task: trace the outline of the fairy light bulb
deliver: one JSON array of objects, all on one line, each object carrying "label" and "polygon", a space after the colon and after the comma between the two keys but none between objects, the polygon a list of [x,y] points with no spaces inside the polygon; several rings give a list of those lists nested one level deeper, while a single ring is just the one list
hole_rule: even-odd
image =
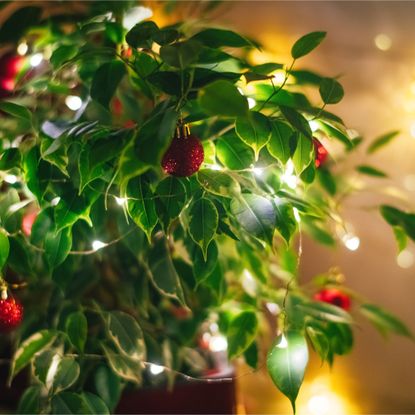
[{"label": "fairy light bulb", "polygon": [[149,369],[151,373],[151,374],[156,376],[164,372],[164,370],[165,370],[163,366],[155,364],[151,364]]},{"label": "fairy light bulb", "polygon": [[81,108],[83,103],[82,99],[78,96],[70,95],[66,97],[65,102],[66,106],[71,110],[75,111]]},{"label": "fairy light bulb", "polygon": [[36,67],[40,65],[43,60],[43,55],[41,53],[37,53],[33,55],[32,55],[29,61],[31,66],[34,67]]},{"label": "fairy light bulb", "polygon": [[18,179],[17,176],[8,174],[4,176],[4,180],[6,183],[13,184],[17,183]]},{"label": "fairy light bulb", "polygon": [[16,50],[19,55],[22,56],[26,55],[26,54],[28,51],[28,44],[25,42],[23,42],[19,44]]},{"label": "fairy light bulb", "polygon": [[121,197],[116,197],[115,195],[115,200],[117,204],[121,206],[126,204],[127,202],[127,198]]},{"label": "fairy light bulb", "polygon": [[255,99],[248,97],[247,100],[249,109],[251,109],[255,107],[256,105],[257,104]]},{"label": "fairy light bulb", "polygon": [[221,334],[216,334],[212,336],[211,336],[209,340],[209,349],[213,352],[219,352],[226,351],[228,347],[228,343],[226,337]]},{"label": "fairy light bulb", "polygon": [[359,248],[360,244],[360,238],[354,234],[348,233],[342,237],[342,240],[346,248],[351,251],[355,251]]},{"label": "fairy light bulb", "polygon": [[278,85],[282,85],[284,83],[286,76],[286,72],[283,70],[279,70],[275,72],[272,79],[274,84]]},{"label": "fairy light bulb", "polygon": [[92,244],[92,247],[94,251],[97,251],[107,246],[107,244],[103,242],[98,240],[94,240]]}]

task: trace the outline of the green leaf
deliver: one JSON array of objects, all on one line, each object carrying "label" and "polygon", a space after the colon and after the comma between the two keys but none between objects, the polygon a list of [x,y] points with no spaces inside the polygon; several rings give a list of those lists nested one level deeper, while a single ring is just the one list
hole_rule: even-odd
[{"label": "green leaf", "polygon": [[178,114],[173,108],[166,108],[161,110],[149,119],[140,129],[135,142],[135,151],[139,161],[156,166],[158,167],[165,152],[169,146],[173,136],[176,126]]},{"label": "green leaf", "polygon": [[301,309],[309,315],[321,320],[326,321],[334,322],[335,323],[352,324],[353,322],[351,315],[340,307],[327,303],[319,301],[307,302],[309,303],[299,304],[297,307]]},{"label": "green leaf", "polygon": [[239,117],[236,119],[235,128],[236,132],[241,139],[255,151],[255,159],[258,159],[260,150],[267,144],[270,139],[272,131],[270,123],[267,117],[259,112],[250,111],[247,116]]},{"label": "green leaf", "polygon": [[21,166],[20,165],[21,159],[21,155],[19,149],[17,148],[10,148],[5,150],[0,153],[1,158],[0,159],[0,170],[5,171],[9,170],[13,168]]},{"label": "green leaf", "polygon": [[360,312],[377,328],[382,335],[387,336],[391,332],[399,335],[408,337],[413,339],[413,335],[406,325],[399,319],[395,316],[389,312],[378,306],[373,304],[363,304],[360,308]]},{"label": "green leaf", "polygon": [[32,121],[32,114],[26,107],[10,102],[9,102],[4,101],[0,103],[0,110],[6,113],[11,115],[21,121],[26,122],[30,125],[31,125]]},{"label": "green leaf", "polygon": [[16,351],[12,359],[10,374],[10,380],[16,375],[28,364],[36,354],[49,347],[53,343],[56,338],[56,332],[52,330],[42,330],[37,332],[32,335],[22,343],[20,345]]},{"label": "green leaf", "polygon": [[170,44],[180,38],[180,34],[176,29],[170,28],[164,28],[166,29],[162,29],[157,32],[153,34],[153,40],[157,43],[162,46]]},{"label": "green leaf", "polygon": [[76,56],[79,50],[79,49],[78,45],[72,44],[68,45],[63,45],[54,50],[51,56],[50,61],[53,67],[56,69],[66,62],[70,60]]},{"label": "green leaf", "polygon": [[393,140],[400,132],[401,131],[393,131],[388,133],[387,133],[375,139],[368,148],[367,151],[368,154],[372,154],[374,153]]},{"label": "green leaf", "polygon": [[310,325],[306,327],[306,332],[308,336],[315,351],[317,352],[321,359],[323,361],[327,360],[329,351],[330,345],[329,341],[323,331],[313,326]]},{"label": "green leaf", "polygon": [[358,165],[356,169],[358,172],[363,174],[375,177],[383,178],[387,177],[387,174],[380,170],[371,166],[367,165]]},{"label": "green leaf", "polygon": [[291,156],[289,142],[291,137],[294,133],[294,131],[287,123],[277,120],[271,122],[272,132],[270,139],[267,145],[267,148],[270,154],[276,159],[280,161],[285,165]]},{"label": "green leaf", "polygon": [[297,331],[290,330],[278,337],[268,354],[267,359],[267,365],[268,371],[274,383],[277,387],[290,401],[292,405],[294,414],[296,410],[295,403],[299,390],[304,378],[304,374],[308,363],[309,356],[306,339],[302,333]]},{"label": "green leaf", "polygon": [[191,38],[200,42],[206,46],[213,48],[219,48],[224,46],[233,47],[252,47],[254,46],[250,41],[238,34],[232,31],[220,29],[213,28],[209,28],[201,31]]},{"label": "green leaf", "polygon": [[230,132],[216,141],[216,154],[219,161],[226,167],[232,170],[241,170],[250,167],[254,160],[254,153],[251,148],[244,143],[240,139],[234,132]]},{"label": "green leaf", "polygon": [[157,186],[156,191],[156,207],[159,219],[166,231],[168,229],[172,221],[178,217],[184,206],[187,198],[186,195],[186,189],[181,180],[173,176],[169,176],[161,181]]},{"label": "green leaf", "polygon": [[0,228],[0,272],[6,263],[9,255],[10,249],[10,245],[8,237],[6,232],[4,229]]},{"label": "green leaf", "polygon": [[119,377],[105,365],[101,365],[95,370],[94,377],[94,382],[95,390],[97,394],[105,403],[112,413],[113,412],[120,398],[121,394],[121,382]]},{"label": "green leaf", "polygon": [[204,257],[202,252],[197,245],[195,245],[192,253],[193,269],[193,274],[197,284],[203,283],[214,271],[218,261],[218,248],[216,243],[214,240],[208,245],[206,260]]},{"label": "green leaf", "polygon": [[161,294],[179,301],[184,305],[184,295],[180,280],[172,261],[168,245],[165,238],[157,238],[148,255],[148,275],[155,287]]},{"label": "green leaf", "polygon": [[342,85],[336,80],[332,78],[322,78],[319,89],[320,95],[323,100],[324,104],[335,104],[341,101],[344,95],[344,91]]},{"label": "green leaf", "polygon": [[129,45],[134,48],[151,48],[152,42],[152,38],[159,30],[158,26],[152,21],[143,21],[134,26],[126,35],[126,40]]},{"label": "green leaf", "polygon": [[234,317],[230,322],[227,330],[228,344],[228,354],[230,359],[231,359],[240,355],[249,347],[254,340],[257,334],[258,324],[256,313],[253,311],[243,311]]},{"label": "green leaf", "polygon": [[146,234],[149,241],[150,241],[152,232],[158,221],[155,204],[154,196],[147,182],[143,179],[142,175],[129,181],[127,186],[128,204],[128,211],[131,217],[134,221]]},{"label": "green leaf", "polygon": [[40,405],[42,394],[42,388],[39,384],[34,386],[31,386],[26,389],[19,401],[19,404],[17,409],[17,413],[24,415],[31,415],[36,414],[40,412]]},{"label": "green leaf", "polygon": [[116,311],[107,313],[106,324],[108,335],[120,352],[131,359],[139,361],[141,360],[145,360],[146,353],[144,340],[142,331],[135,318],[128,314],[120,311]]},{"label": "green leaf", "polygon": [[214,170],[206,169],[200,169],[197,175],[197,179],[201,186],[208,191],[213,194],[226,197],[231,198],[240,193],[241,189],[239,183],[230,175],[224,172]]},{"label": "green leaf", "polygon": [[137,52],[135,55],[134,67],[137,72],[140,76],[144,78],[148,76],[154,72],[158,67],[158,65],[156,61],[148,54],[144,52]]},{"label": "green leaf", "polygon": [[231,200],[230,210],[243,229],[248,232],[249,235],[260,239],[268,243],[272,246],[272,242],[276,217],[276,211],[272,202],[261,196],[253,194],[242,194],[240,198]]},{"label": "green leaf", "polygon": [[248,103],[246,99],[231,82],[224,80],[218,80],[199,90],[199,103],[202,109],[209,115],[219,115],[233,117],[246,116],[248,112]]},{"label": "green leaf", "polygon": [[404,229],[400,226],[394,226],[393,229],[395,239],[398,245],[398,252],[402,252],[406,247],[408,242],[408,239]]},{"label": "green leaf", "polygon": [[324,122],[320,120],[319,125],[321,130],[326,133],[329,137],[332,137],[343,143],[349,151],[350,150],[355,146],[354,140],[353,142],[348,136],[346,131],[333,123],[330,124],[328,121]]},{"label": "green leaf", "polygon": [[47,384],[48,376],[48,372],[51,371],[52,373],[56,372],[57,367],[60,357],[56,350],[51,349],[47,349],[39,353],[37,353],[34,359],[33,364],[33,372],[36,378],[46,386],[49,387]]},{"label": "green leaf", "polygon": [[78,311],[70,314],[66,321],[66,331],[71,342],[75,346],[79,352],[83,352],[87,338],[88,330],[88,324],[85,315],[82,311]]},{"label": "green leaf", "polygon": [[72,229],[68,227],[56,233],[52,231],[47,233],[45,239],[45,255],[48,263],[51,269],[54,269],[64,261],[68,255],[71,249],[72,245]]},{"label": "green leaf", "polygon": [[85,413],[88,414],[92,414],[109,415],[110,413],[105,403],[102,399],[95,395],[91,393],[87,392],[83,392],[81,396],[85,406],[87,410]]},{"label": "green leaf", "polygon": [[297,228],[297,223],[295,219],[293,211],[293,207],[289,204],[278,201],[279,202],[275,202],[276,217],[276,221],[275,226],[288,245],[290,242],[291,238],[295,232]]},{"label": "green leaf", "polygon": [[63,357],[59,362],[57,369],[52,378],[50,388],[54,394],[58,393],[72,386],[77,380],[80,374],[80,367],[73,357]]},{"label": "green leaf", "polygon": [[207,249],[216,232],[218,225],[218,212],[214,204],[209,200],[204,197],[193,202],[189,210],[189,233],[194,242],[198,244],[202,250],[204,258],[207,259]]},{"label": "green leaf", "polygon": [[108,109],[111,100],[119,84],[126,73],[127,73],[124,62],[117,60],[112,60],[114,61],[104,63],[103,65],[98,68],[93,78],[91,88],[91,98],[97,101],[106,108]]},{"label": "green leaf", "polygon": [[255,341],[251,343],[251,344],[244,352],[244,357],[246,364],[247,364],[254,369],[258,369],[258,347],[256,342]]},{"label": "green leaf", "polygon": [[302,114],[292,108],[280,105],[279,107],[282,114],[285,118],[291,125],[291,126],[311,140],[312,136],[312,132],[309,124]]},{"label": "green leaf", "polygon": [[63,142],[59,139],[54,139],[47,137],[42,137],[40,149],[41,156],[43,159],[56,166],[64,175],[69,176],[67,170],[68,160],[67,149]]},{"label": "green leaf", "polygon": [[335,179],[331,172],[326,168],[322,167],[321,165],[319,169],[317,169],[317,173],[319,181],[322,186],[329,194],[333,196],[336,194],[337,188]]},{"label": "green leaf", "polygon": [[311,140],[302,134],[298,134],[297,146],[294,154],[292,158],[293,163],[297,174],[301,174],[303,172],[313,159],[313,144]]},{"label": "green leaf", "polygon": [[78,414],[78,415],[90,413],[87,410],[85,403],[80,395],[72,392],[63,392],[58,394],[53,397],[51,402],[52,408],[52,413],[60,415],[67,414]]},{"label": "green leaf", "polygon": [[140,384],[142,380],[141,371],[142,373],[142,365],[139,361],[132,359],[127,356],[118,354],[104,344],[101,344],[102,349],[110,367],[117,376],[124,380],[135,383]]},{"label": "green leaf", "polygon": [[164,62],[171,66],[178,68],[184,69],[197,60],[198,54],[200,50],[200,43],[190,40],[186,41],[178,42],[171,45],[162,46],[160,50],[160,55]]},{"label": "green leaf", "polygon": [[312,32],[305,35],[296,41],[291,50],[291,55],[293,59],[297,59],[306,55],[316,48],[322,41],[326,37],[326,32],[316,31],[318,32]]}]

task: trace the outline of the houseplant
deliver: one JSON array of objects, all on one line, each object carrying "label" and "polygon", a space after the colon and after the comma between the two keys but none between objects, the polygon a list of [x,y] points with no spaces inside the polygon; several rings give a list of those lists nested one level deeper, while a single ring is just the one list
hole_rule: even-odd
[{"label": "houseplant", "polygon": [[[0,322],[14,349],[10,364],[10,383],[17,374],[29,367],[32,381],[20,400],[19,413],[107,413],[113,411],[126,385],[151,383],[149,372],[161,371],[170,385],[182,374],[201,380],[206,374],[208,350],[219,340],[231,360],[240,356],[255,369],[264,349],[268,348],[267,366],[274,383],[294,405],[306,369],[309,348],[315,350],[322,360],[332,364],[335,356],[349,352],[353,344],[353,320],[349,310],[362,313],[382,331],[412,336],[396,317],[345,288],[336,269],[315,279],[313,288],[302,287],[298,274],[303,232],[328,245],[336,243],[336,229],[344,229],[344,240],[354,243],[342,219],[340,205],[350,188],[347,175],[337,174],[333,155],[326,150],[330,142],[339,142],[344,150],[336,159],[345,158],[360,145],[362,139],[351,136],[340,118],[326,109],[344,98],[340,81],[297,68],[298,60],[318,46],[326,35],[316,31],[300,38],[291,49],[292,61],[287,65],[273,62],[257,65],[250,63],[249,52],[261,45],[233,31],[203,26],[198,21],[161,27],[148,19],[126,29],[125,16],[135,10],[129,2],[90,3],[79,16],[68,13],[44,20],[42,9],[32,6],[17,10],[0,29],[0,42],[11,45],[2,79],[3,88],[0,169],[2,177],[0,264],[2,268]],[[381,213],[393,227],[401,247],[413,235],[413,215],[390,206],[382,206]],[[377,139],[368,149],[374,153],[397,134],[391,133]],[[368,165],[357,166],[359,173],[382,176],[380,171]],[[314,105],[304,93],[312,87],[320,96]],[[16,44],[25,58],[15,57]]]}]

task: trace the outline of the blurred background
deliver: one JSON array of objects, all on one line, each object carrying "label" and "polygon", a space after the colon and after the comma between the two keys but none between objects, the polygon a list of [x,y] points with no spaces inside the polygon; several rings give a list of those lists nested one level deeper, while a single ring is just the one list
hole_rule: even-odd
[{"label": "blurred background", "polygon": [[[379,215],[370,212],[377,204],[392,201],[390,185],[404,190],[410,195],[410,200],[392,198],[402,206],[413,210],[415,205],[415,24],[415,2],[383,1],[231,1],[225,3],[218,15],[218,21],[258,39],[270,53],[268,61],[290,62],[290,47],[297,38],[310,31],[323,30],[328,32],[327,38],[317,50],[299,62],[298,67],[311,69],[329,76],[339,76],[346,92],[344,100],[333,108],[344,120],[348,127],[355,129],[365,138],[366,145],[378,135],[396,129],[402,131],[397,140],[371,159],[371,164],[387,172],[390,179],[379,187],[374,179],[368,182],[372,191],[352,198],[343,214],[360,240],[359,248],[352,251],[343,246],[333,250],[305,240],[302,261],[302,277],[304,281],[334,265],[339,265],[349,286],[399,315],[413,330],[415,326],[415,248],[413,244],[397,258],[397,248],[391,231]],[[299,414],[324,415],[387,413],[415,413],[415,351],[413,343],[405,339],[396,337],[384,341],[374,329],[362,321],[357,321],[361,329],[357,331],[354,352],[337,360],[332,371],[315,361],[306,375],[306,382],[299,396]],[[289,413],[289,406],[273,387],[265,373],[257,373],[240,377],[241,392],[247,413]],[[355,157],[364,157],[361,150]],[[240,369],[242,375],[248,371]]]},{"label": "blurred background", "polygon": [[[399,257],[391,229],[374,210],[378,204],[392,201],[399,207],[415,210],[415,24],[415,2],[383,1],[226,1],[213,12],[215,24],[227,26],[259,40],[267,52],[264,56],[254,56],[258,64],[267,61],[290,63],[290,47],[303,34],[316,30],[328,31],[327,39],[311,54],[301,59],[296,69],[310,69],[328,76],[339,76],[346,92],[344,100],[333,109],[348,125],[365,137],[364,147],[353,156],[363,160],[364,148],[378,135],[397,129],[401,131],[397,140],[374,156],[370,163],[388,173],[389,179],[378,186],[376,179],[368,180],[370,190],[349,200],[343,214],[358,238],[352,246],[339,246],[335,249],[328,249],[304,239],[301,277],[304,282],[335,265],[339,265],[348,285],[399,316],[415,331],[415,248],[412,243]],[[359,320],[353,354],[336,360],[333,371],[316,360],[311,363],[298,402],[298,412],[302,415],[318,415],[415,413],[415,345],[402,337],[394,337],[385,342],[373,328]],[[264,369],[254,373],[242,366],[239,370],[239,413],[275,414],[290,413],[288,401],[275,389]],[[198,2],[181,2],[175,12],[184,20],[195,17]],[[38,3],[51,10],[70,5],[82,8],[82,2],[43,1]],[[157,21],[163,8],[163,2],[147,1]],[[402,199],[398,189],[404,190],[408,197]]]}]

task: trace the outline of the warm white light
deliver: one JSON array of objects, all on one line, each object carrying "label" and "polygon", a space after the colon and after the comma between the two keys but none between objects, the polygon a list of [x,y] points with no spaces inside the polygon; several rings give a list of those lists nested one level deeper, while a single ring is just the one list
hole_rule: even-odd
[{"label": "warm white light", "polygon": [[406,176],[403,181],[403,184],[406,189],[410,191],[415,191],[415,175],[413,174]]},{"label": "warm white light", "polygon": [[308,402],[307,407],[312,415],[325,415],[329,413],[330,407],[330,403],[328,397],[324,395],[314,395],[316,396],[312,396]]},{"label": "warm white light", "polygon": [[97,240],[95,240],[94,242],[93,240],[92,247],[94,251],[96,251],[105,247],[106,245],[107,247],[107,244],[101,241]]},{"label": "warm white light", "polygon": [[209,349],[213,352],[217,352],[226,351],[228,346],[228,343],[226,337],[222,335],[215,335],[210,337],[209,342]]},{"label": "warm white light", "polygon": [[295,219],[298,223],[301,222],[301,218],[298,210],[296,207],[293,207],[293,214]]},{"label": "warm white light", "polygon": [[53,357],[50,365],[46,375],[46,385],[49,389],[52,386],[59,364],[61,360],[60,356],[56,353]]},{"label": "warm white light", "polygon": [[30,59],[30,64],[32,67],[36,67],[40,65],[43,59],[43,55],[41,53],[37,53],[37,54],[32,55]]},{"label": "warm white light", "polygon": [[251,109],[256,106],[256,100],[252,98],[247,98],[248,104],[249,109]]},{"label": "warm white light", "polygon": [[406,269],[406,268],[410,268],[414,263],[414,256],[411,252],[407,250],[402,250],[397,257],[397,263],[399,267]]},{"label": "warm white light", "polygon": [[274,316],[279,314],[281,310],[278,304],[269,302],[267,304],[266,302],[266,307],[271,314],[274,315]]},{"label": "warm white light", "polygon": [[50,203],[51,203],[51,206],[55,206],[58,205],[59,201],[60,203],[61,198],[60,197],[56,197],[52,199]]},{"label": "warm white light", "polygon": [[298,179],[296,175],[294,173],[294,167],[293,163],[290,159],[287,163],[285,170],[281,177],[281,181],[286,184],[292,189],[296,188],[298,184]]},{"label": "warm white light", "polygon": [[124,16],[123,21],[123,26],[128,30],[132,29],[136,24],[144,20],[153,16],[153,12],[150,8],[142,6],[137,6],[139,7],[134,7],[130,9],[129,10]]},{"label": "warm white light", "polygon": [[164,372],[164,367],[156,364],[151,364],[150,366],[150,370],[151,374],[155,375],[155,376],[160,374]]},{"label": "warm white light", "polygon": [[28,46],[26,42],[23,42],[19,44],[17,48],[17,53],[21,56],[25,56],[28,51]]},{"label": "warm white light", "polygon": [[207,165],[206,166],[206,167],[212,170],[218,171],[222,170],[222,167],[220,165],[216,164],[209,164]]},{"label": "warm white light", "polygon": [[346,248],[352,251],[354,251],[358,249],[360,245],[360,239],[356,235],[350,234],[345,234],[342,238],[342,240]]},{"label": "warm white light", "polygon": [[75,111],[81,108],[83,102],[79,96],[70,95],[66,97],[65,102],[66,106],[70,109],[74,111]]},{"label": "warm white light", "polygon": [[257,291],[257,283],[256,281],[249,270],[245,269],[243,272],[242,279],[242,286],[247,293],[248,294],[253,297],[256,295]]},{"label": "warm white light", "polygon": [[312,131],[313,132],[317,131],[319,128],[319,123],[317,121],[313,120],[309,121],[310,128]]},{"label": "warm white light", "polygon": [[18,180],[18,178],[14,175],[7,174],[6,176],[5,174],[4,181],[10,184],[15,184]]},{"label": "warm white light", "polygon": [[374,39],[375,44],[377,48],[383,51],[386,51],[390,49],[392,45],[392,41],[390,37],[388,35],[381,33],[383,34],[378,34]]},{"label": "warm white light", "polygon": [[255,175],[259,177],[263,175],[264,169],[257,167],[253,167],[252,170]]},{"label": "warm white light", "polygon": [[359,137],[360,135],[358,131],[354,129],[347,129],[347,133],[348,137],[352,140]]},{"label": "warm white light", "polygon": [[415,122],[411,124],[410,127],[410,134],[414,139],[415,137]]},{"label": "warm white light", "polygon": [[281,348],[283,349],[288,347],[288,343],[286,338],[284,334],[283,335],[282,333],[281,338],[279,342],[276,346],[276,347]]},{"label": "warm white light", "polygon": [[286,72],[283,70],[279,70],[275,72],[273,78],[273,83],[277,85],[280,85],[284,83],[286,76]]},{"label": "warm white light", "polygon": [[119,197],[115,197],[116,203],[121,206],[127,203],[127,198]]}]

